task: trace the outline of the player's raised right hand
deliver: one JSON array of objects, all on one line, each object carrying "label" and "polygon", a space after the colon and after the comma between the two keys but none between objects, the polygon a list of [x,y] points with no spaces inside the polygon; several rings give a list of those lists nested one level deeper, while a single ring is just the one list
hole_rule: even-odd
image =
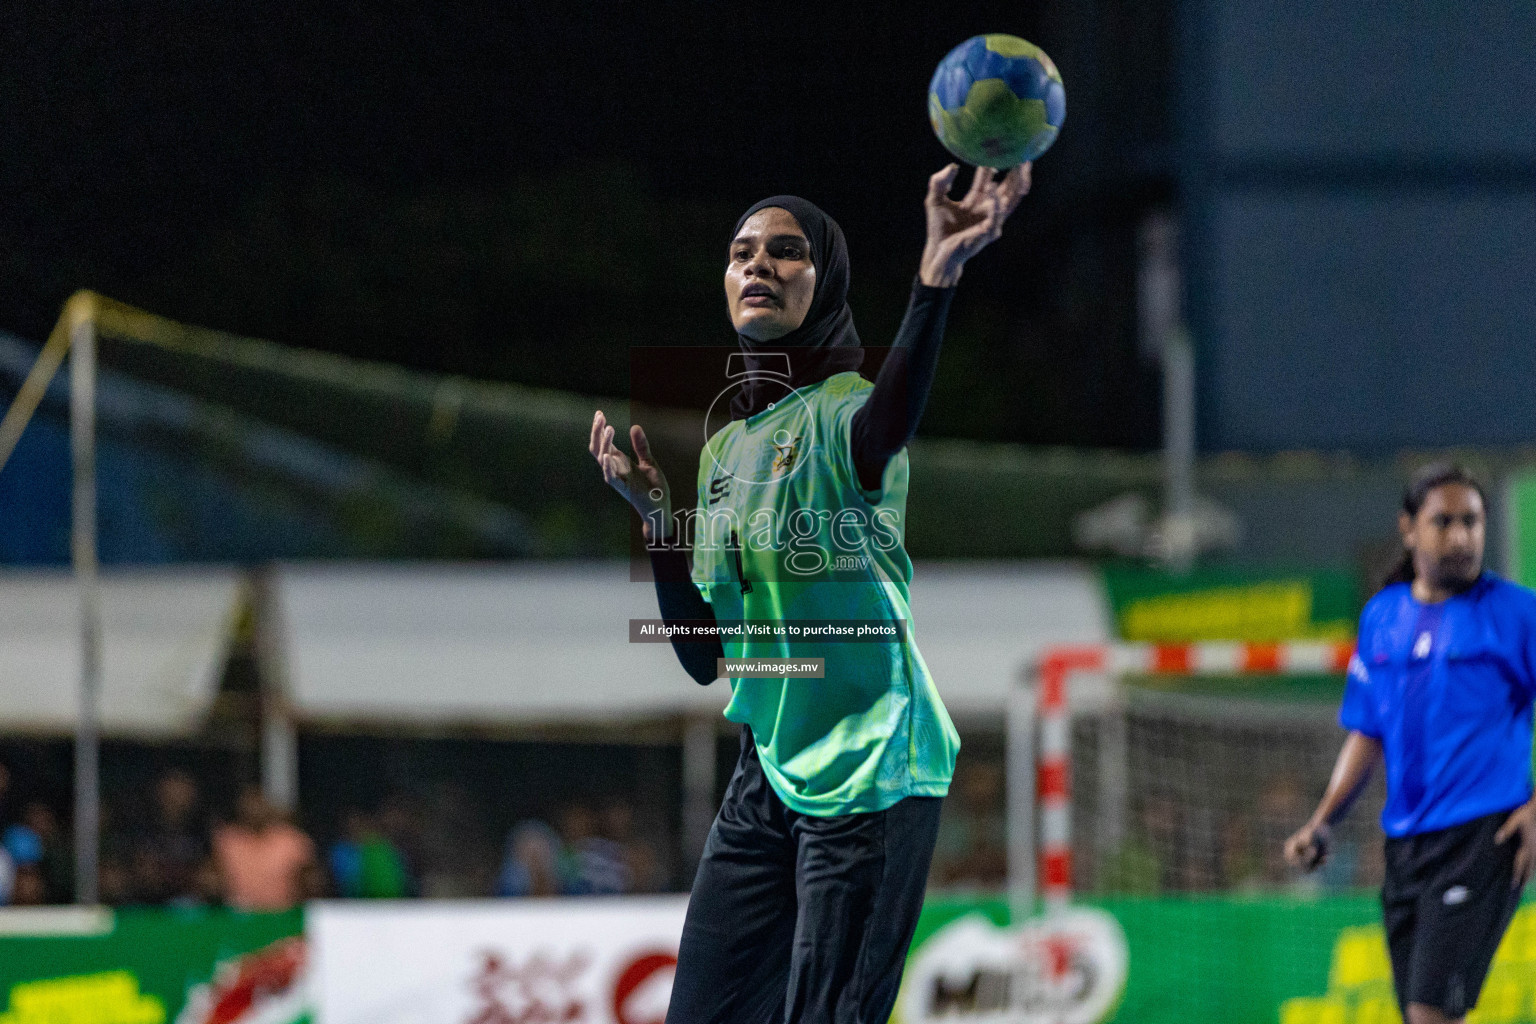
[{"label": "player's raised right hand", "polygon": [[1309,822],[1286,840],[1284,846],[1284,854],[1287,862],[1306,871],[1312,871],[1328,859],[1328,826]]},{"label": "player's raised right hand", "polygon": [[632,459],[614,444],[615,428],[609,425],[603,412],[597,409],[592,424],[589,449],[601,468],[605,482],[624,496],[642,518],[646,539],[650,541],[656,539],[653,534],[659,523],[669,535],[671,518],[670,489],[664,474],[654,459],[643,429],[638,423],[630,427],[630,439],[636,456]]}]

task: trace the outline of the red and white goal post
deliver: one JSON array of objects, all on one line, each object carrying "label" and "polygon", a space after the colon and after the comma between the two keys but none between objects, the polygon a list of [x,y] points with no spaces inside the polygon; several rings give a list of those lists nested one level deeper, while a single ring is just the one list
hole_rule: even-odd
[{"label": "red and white goal post", "polygon": [[1069,694],[1085,677],[1126,675],[1203,676],[1343,674],[1354,651],[1354,641],[1324,642],[1072,645],[1048,648],[1028,665],[1010,695],[1007,719],[1007,809],[1009,894],[1015,917],[1032,914],[1039,896],[1049,911],[1069,904],[1073,891],[1072,839],[1071,704]]}]

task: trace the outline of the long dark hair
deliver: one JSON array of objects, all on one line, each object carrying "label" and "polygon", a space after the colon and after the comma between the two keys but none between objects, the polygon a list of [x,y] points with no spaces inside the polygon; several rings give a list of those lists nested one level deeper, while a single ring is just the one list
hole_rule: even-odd
[{"label": "long dark hair", "polygon": [[[1487,505],[1486,495],[1482,485],[1464,466],[1450,462],[1437,462],[1420,467],[1413,475],[1403,493],[1401,511],[1414,520],[1431,492],[1442,485],[1454,484],[1469,487],[1478,493],[1486,511]],[[1416,577],[1412,551],[1405,547],[1401,559],[1381,583],[1383,587],[1398,583],[1412,583]]]}]

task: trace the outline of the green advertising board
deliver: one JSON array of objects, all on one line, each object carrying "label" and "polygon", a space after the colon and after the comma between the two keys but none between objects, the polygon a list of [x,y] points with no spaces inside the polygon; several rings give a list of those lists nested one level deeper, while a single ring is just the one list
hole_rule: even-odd
[{"label": "green advertising board", "polygon": [[[1376,896],[1362,893],[1342,896],[1174,896],[1086,899],[1076,906],[1013,924],[1005,903],[992,899],[931,900],[924,908],[912,947],[894,1024],[1368,1024],[1399,1024]],[[0,1024],[307,1024],[319,979],[305,979],[300,913],[264,916],[146,910],[104,915],[105,926],[85,934],[0,934]],[[1536,902],[1526,902],[1506,935],[1469,1024],[1536,1024]],[[549,903],[541,909],[580,916],[593,904],[577,899]],[[377,907],[382,914],[413,915],[411,906]],[[593,1024],[610,1019],[603,1007],[591,1006]],[[462,904],[457,912],[476,913],[476,905]],[[595,932],[591,942],[612,941]]]},{"label": "green advertising board", "polygon": [[1536,587],[1536,470],[1527,470],[1509,475],[1506,482],[1507,574],[1515,581],[1528,587]]},{"label": "green advertising board", "polygon": [[1102,574],[1119,638],[1132,642],[1159,643],[1190,643],[1210,641],[1338,640],[1353,637],[1359,610],[1358,585],[1352,573],[1336,569],[1277,570],[1240,567],[1206,567],[1179,574],[1141,567],[1107,567]]},{"label": "green advertising board", "polygon": [[[1103,993],[1104,1013],[1080,1012],[1092,998],[1088,991],[1114,969],[1115,956],[1078,954],[1085,932],[1071,921],[1055,930],[1040,925],[1048,915],[1011,929],[1007,906],[999,900],[932,901],[925,908],[914,941],[896,1021],[900,1024],[977,1021],[1082,1024],[1190,1024],[1393,1024],[1400,1021],[1375,894],[1316,898],[1215,896],[1084,899],[1083,906],[1111,917],[1120,928],[1125,969],[1115,992]],[[1505,937],[1469,1024],[1536,1024],[1536,902],[1525,903]],[[999,942],[990,950],[977,945],[974,958],[946,955],[938,970],[923,970],[923,960],[948,931],[979,919],[995,930]],[[1059,973],[1065,982],[1052,989],[1048,977]]]},{"label": "green advertising board", "polygon": [[[1360,607],[1358,585],[1352,572],[1336,569],[1283,569],[1234,566],[1203,567],[1181,574],[1137,566],[1108,566],[1101,572],[1118,639],[1134,643],[1174,645],[1214,642],[1276,643],[1291,641],[1347,641],[1353,638]],[[1333,703],[1343,694],[1343,674],[1248,673],[1228,676],[1163,674],[1126,676],[1123,681],[1139,688],[1216,696]]]},{"label": "green advertising board", "polygon": [[[219,911],[128,910],[79,912],[69,908],[24,913],[40,927],[0,935],[0,1024],[238,1024],[251,1001],[244,990],[293,984],[303,971],[302,912],[258,915]],[[299,1024],[302,1011],[284,1024]],[[68,923],[69,927],[49,929],[50,923]]]}]

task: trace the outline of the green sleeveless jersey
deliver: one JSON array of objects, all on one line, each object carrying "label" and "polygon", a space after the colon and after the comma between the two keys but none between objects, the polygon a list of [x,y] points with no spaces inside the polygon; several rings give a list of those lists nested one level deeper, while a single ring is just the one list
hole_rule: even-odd
[{"label": "green sleeveless jersey", "polygon": [[959,739],[916,644],[907,600],[912,568],[903,540],[909,457],[904,449],[889,462],[878,492],[862,488],[851,457],[850,421],[874,388],[851,370],[800,390],[746,420],[733,420],[710,439],[700,457],[692,578],[719,621],[846,620],[904,621],[905,642],[844,642],[745,635],[722,641],[726,658],[824,658],[825,678],[734,678],[726,718],[751,726],[764,772],[779,797],[794,811],[823,816],[882,810],[908,796],[944,796],[952,777]]}]

